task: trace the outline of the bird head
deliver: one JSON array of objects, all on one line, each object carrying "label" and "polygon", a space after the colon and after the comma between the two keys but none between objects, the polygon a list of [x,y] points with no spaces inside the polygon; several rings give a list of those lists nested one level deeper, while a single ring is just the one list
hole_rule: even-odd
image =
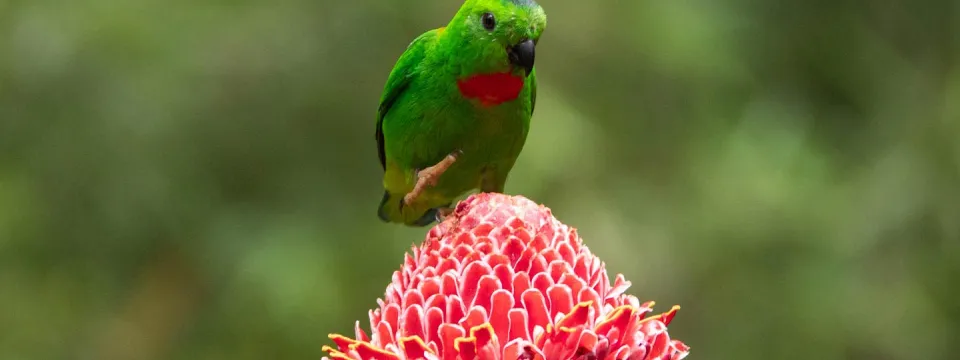
[{"label": "bird head", "polygon": [[457,14],[445,30],[456,36],[459,43],[456,48],[459,53],[449,55],[462,57],[461,65],[464,73],[493,72],[508,72],[525,77],[533,71],[536,46],[546,26],[546,16],[544,10],[533,0],[467,0],[461,7]]}]

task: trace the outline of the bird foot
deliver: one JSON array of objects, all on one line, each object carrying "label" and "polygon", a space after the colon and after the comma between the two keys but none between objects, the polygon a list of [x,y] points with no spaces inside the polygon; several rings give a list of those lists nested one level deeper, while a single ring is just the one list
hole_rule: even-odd
[{"label": "bird foot", "polygon": [[404,196],[404,203],[409,205],[415,201],[426,188],[436,186],[440,176],[451,166],[454,164],[462,152],[458,150],[448,155],[437,164],[421,170],[417,174],[418,178],[413,190],[412,190]]},{"label": "bird foot", "polygon": [[454,208],[450,207],[444,207],[442,208],[437,208],[436,218],[437,222],[442,222],[449,216],[454,212]]}]

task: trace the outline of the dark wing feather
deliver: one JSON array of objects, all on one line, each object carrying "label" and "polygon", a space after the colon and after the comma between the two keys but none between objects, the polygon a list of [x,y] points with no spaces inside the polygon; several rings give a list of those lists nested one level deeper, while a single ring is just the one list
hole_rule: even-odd
[{"label": "dark wing feather", "polygon": [[529,76],[530,80],[531,92],[531,116],[532,116],[535,108],[536,102],[537,93],[536,70],[534,69]]},{"label": "dark wing feather", "polygon": [[384,99],[380,104],[378,111],[378,117],[376,127],[376,132],[375,136],[377,143],[379,160],[382,167],[385,171],[386,158],[385,157],[385,149],[384,136],[382,128],[384,117],[397,98],[409,85],[409,80],[402,83],[391,92],[390,96]]}]

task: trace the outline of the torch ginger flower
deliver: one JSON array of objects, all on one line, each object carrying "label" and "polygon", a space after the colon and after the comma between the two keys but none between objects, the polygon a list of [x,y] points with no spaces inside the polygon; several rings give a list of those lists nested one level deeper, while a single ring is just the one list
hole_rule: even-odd
[{"label": "torch ginger flower", "polygon": [[337,347],[323,346],[330,358],[341,360],[450,359],[479,360],[656,359],[683,359],[690,348],[680,341],[670,339],[666,329],[679,307],[659,315],[646,317],[654,302],[639,303],[636,297],[623,293],[631,284],[619,274],[611,286],[603,263],[584,246],[576,231],[555,219],[550,210],[523,197],[484,193],[471,196],[458,204],[454,212],[429,232],[423,244],[406,255],[402,268],[394,273],[383,300],[378,298],[379,309],[369,311],[371,335],[367,335],[356,322],[354,339],[337,334],[329,335]]}]

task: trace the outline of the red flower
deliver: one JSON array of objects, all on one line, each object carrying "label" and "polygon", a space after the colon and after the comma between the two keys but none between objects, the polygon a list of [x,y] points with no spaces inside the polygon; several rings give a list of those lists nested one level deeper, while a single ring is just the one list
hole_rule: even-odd
[{"label": "red flower", "polygon": [[550,210],[523,197],[490,193],[474,195],[458,204],[454,213],[431,230],[421,247],[415,247],[386,289],[386,300],[378,299],[379,308],[369,312],[371,331],[370,337],[356,323],[354,339],[336,334],[329,335],[338,348],[323,346],[330,358],[343,360],[442,359],[566,360],[571,359],[683,359],[690,349],[682,342],[668,338],[667,327],[679,306],[659,315],[646,317],[654,302],[639,303],[636,297],[623,293],[631,284],[618,274],[611,287],[603,263],[584,246],[576,231],[555,219]]}]

